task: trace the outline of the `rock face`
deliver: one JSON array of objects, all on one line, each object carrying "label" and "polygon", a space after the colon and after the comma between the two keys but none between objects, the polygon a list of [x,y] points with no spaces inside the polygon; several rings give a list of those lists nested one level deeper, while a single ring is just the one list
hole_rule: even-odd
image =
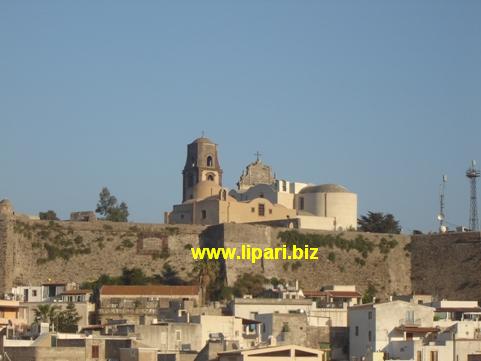
[{"label": "rock face", "polygon": [[377,296],[385,299],[388,294],[427,293],[452,299],[481,299],[481,273],[479,269],[481,258],[481,233],[464,233],[418,236],[389,235],[354,232],[307,231],[261,225],[235,224],[225,224],[207,227],[187,225],[172,226],[160,224],[117,223],[100,221],[86,222],[32,220],[16,216],[8,202],[0,202],[0,293],[7,292],[15,285],[26,284],[39,284],[49,279],[57,281],[92,281],[102,274],[119,275],[123,267],[141,267],[147,275],[159,273],[164,263],[168,262],[185,278],[190,278],[193,264],[190,246],[235,247],[240,250],[243,244],[253,247],[278,247],[284,244],[306,244],[319,248],[317,260],[259,260],[254,264],[249,260],[229,260],[223,263],[227,283],[232,284],[241,273],[262,273],[266,278],[276,277],[291,281],[298,280],[304,289],[318,289],[321,285],[340,284],[356,284],[362,293],[370,284],[375,287]]}]

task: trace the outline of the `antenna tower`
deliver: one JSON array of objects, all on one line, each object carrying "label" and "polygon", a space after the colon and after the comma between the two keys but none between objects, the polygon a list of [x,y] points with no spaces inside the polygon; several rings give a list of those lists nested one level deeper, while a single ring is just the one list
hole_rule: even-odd
[{"label": "antenna tower", "polygon": [[443,233],[447,230],[444,226],[445,218],[445,189],[447,180],[447,176],[443,174],[442,181],[440,188],[440,211],[437,217],[439,221],[439,231]]},{"label": "antenna tower", "polygon": [[477,180],[480,176],[480,171],[476,167],[476,161],[472,160],[471,166],[466,172],[466,176],[470,182],[470,201],[469,222],[469,226],[471,231],[479,231],[479,222],[477,208],[477,197],[476,184]]}]

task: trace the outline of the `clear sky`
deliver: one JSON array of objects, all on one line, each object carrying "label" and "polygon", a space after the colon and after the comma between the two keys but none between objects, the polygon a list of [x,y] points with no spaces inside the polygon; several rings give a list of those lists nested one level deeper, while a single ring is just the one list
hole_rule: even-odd
[{"label": "clear sky", "polygon": [[18,212],[34,214],[51,208],[66,219],[71,211],[94,209],[102,186],[108,186],[112,193],[128,203],[132,221],[162,222],[164,212],[181,199],[181,171],[185,161],[186,145],[203,132],[218,144],[225,185],[231,188],[258,149],[280,178],[317,183],[339,183],[358,193],[360,215],[370,210],[394,213],[405,229],[435,230],[441,174],[448,174],[447,217],[452,224],[468,224],[469,184],[464,174],[472,158],[481,161],[481,1],[406,0],[392,1],[272,1],[27,1],[3,0],[0,5],[0,198],[9,198]]}]

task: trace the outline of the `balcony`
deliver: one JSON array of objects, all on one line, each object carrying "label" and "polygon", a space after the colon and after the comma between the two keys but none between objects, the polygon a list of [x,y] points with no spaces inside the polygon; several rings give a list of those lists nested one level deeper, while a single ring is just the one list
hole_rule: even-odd
[{"label": "balcony", "polygon": [[404,318],[399,320],[399,326],[403,326],[418,327],[422,325],[422,320],[418,318],[419,319],[414,319]]}]

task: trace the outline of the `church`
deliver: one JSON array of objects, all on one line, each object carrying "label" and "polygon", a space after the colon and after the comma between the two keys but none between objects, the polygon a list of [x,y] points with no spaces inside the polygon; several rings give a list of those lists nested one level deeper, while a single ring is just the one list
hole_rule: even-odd
[{"label": "church", "polygon": [[263,163],[257,154],[257,159],[246,167],[237,184],[237,189],[229,190],[222,185],[223,172],[219,161],[217,145],[205,137],[199,137],[187,146],[187,156],[183,171],[182,196],[182,203],[173,206],[173,211],[165,213],[165,224],[188,224],[211,225],[226,223],[261,223],[296,228],[319,230],[355,230],[357,226],[357,194],[340,185],[334,184],[325,184],[317,185],[277,179],[270,166]]}]

